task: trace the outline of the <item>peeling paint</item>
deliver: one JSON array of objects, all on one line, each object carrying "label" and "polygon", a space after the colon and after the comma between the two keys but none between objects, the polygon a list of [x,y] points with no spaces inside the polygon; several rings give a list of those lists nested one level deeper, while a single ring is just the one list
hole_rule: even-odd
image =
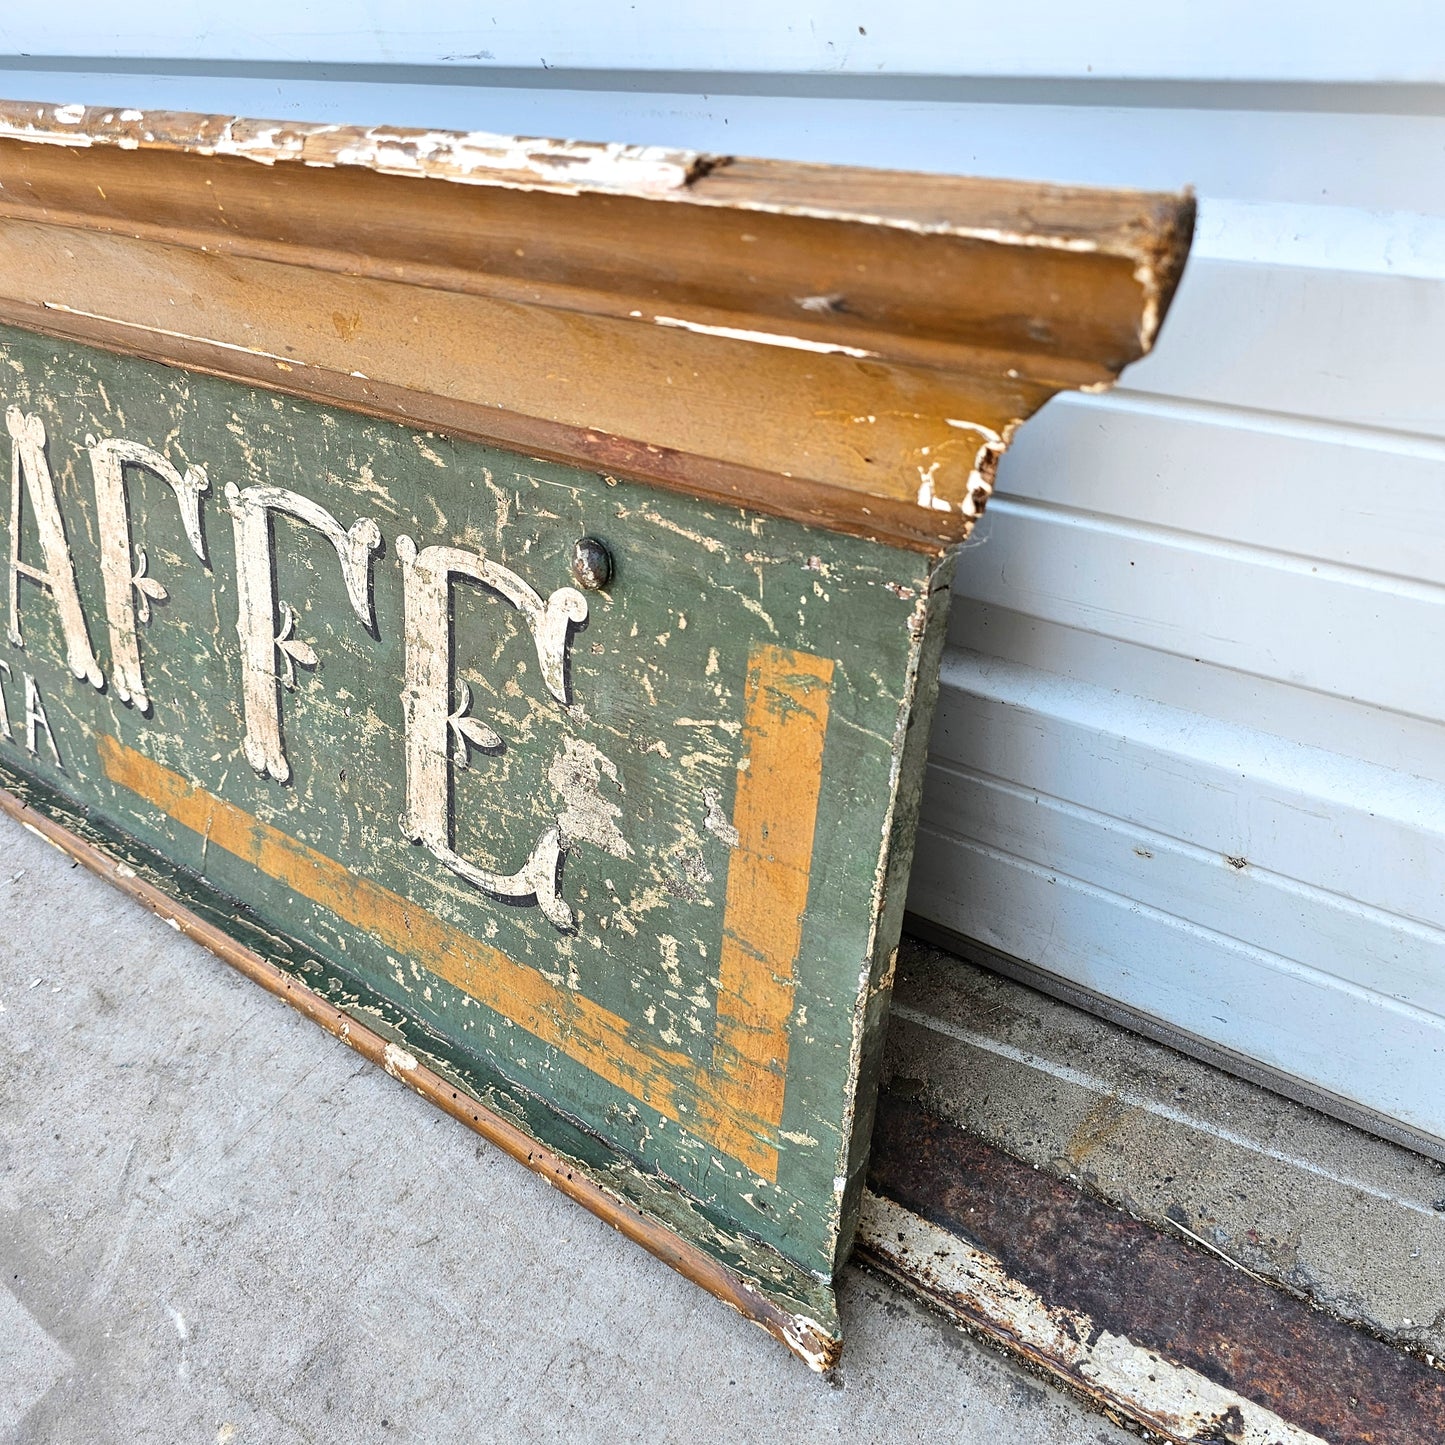
[{"label": "peeling paint", "polygon": [[383,173],[430,177],[463,183],[577,193],[592,190],[656,196],[685,189],[694,177],[721,162],[695,152],[662,147],[510,137],[482,131],[463,132],[259,121],[236,117],[118,111],[69,105],[10,105],[0,120],[0,138],[85,147],[107,144],[122,149],[162,147],[243,159],[267,166],[294,161],[313,168],[358,167]]},{"label": "peeling paint", "polygon": [[268,359],[289,367],[305,367],[306,363],[292,356],[283,356],[268,351],[226,342],[203,336],[131,321],[77,308],[52,300],[44,300],[40,303],[44,309],[75,316],[116,326],[182,341],[193,342],[220,349]]},{"label": "peeling paint", "polygon": [[586,841],[619,858],[631,858],[633,850],[616,824],[623,810],[601,791],[603,777],[620,790],[618,767],[587,739],[566,737],[548,770],[548,781],[562,802],[556,820],[564,842]]},{"label": "peeling paint", "polygon": [[873,358],[879,354],[874,351],[837,343],[830,343],[778,333],[706,324],[678,318],[658,315],[653,317],[654,323],[660,326],[683,329],[698,334],[818,353],[844,355],[856,358]]},{"label": "peeling paint", "polygon": [[[505,136],[501,134],[251,120],[233,116],[12,103],[0,110],[0,137],[68,146],[158,147],[241,158],[267,166],[293,162],[312,167],[349,167],[470,184],[574,193],[601,191],[800,218],[854,222],[921,235],[950,236],[989,244],[1088,255],[1107,249],[1099,238],[1055,229],[1000,226],[752,195],[712,198],[696,183],[731,164],[731,157],[662,147]],[[1107,243],[1108,253],[1134,257],[1144,291],[1160,294],[1159,267],[1149,233],[1122,230]],[[796,298],[800,308],[819,314],[841,310],[842,297],[830,293]]]},{"label": "peeling paint", "polygon": [[917,495],[917,505],[923,508],[946,512],[952,511],[952,505],[947,499],[935,495],[935,482],[937,473],[941,463],[935,459],[926,469],[920,465],[917,469],[921,480]]},{"label": "peeling paint", "polygon": [[392,1043],[388,1042],[385,1046],[383,1056],[383,1064],[386,1071],[396,1077],[400,1077],[401,1074],[414,1072],[418,1066],[418,1060],[414,1055]]},{"label": "peeling paint", "polygon": [[715,789],[704,789],[704,799],[706,806],[704,825],[707,830],[723,840],[730,847],[737,847],[739,843],[739,832],[722,811],[719,795]]}]

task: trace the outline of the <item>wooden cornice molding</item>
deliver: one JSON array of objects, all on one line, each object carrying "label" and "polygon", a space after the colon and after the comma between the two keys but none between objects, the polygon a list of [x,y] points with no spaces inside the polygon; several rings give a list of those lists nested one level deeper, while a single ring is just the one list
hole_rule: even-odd
[{"label": "wooden cornice molding", "polygon": [[1182,269],[1194,223],[1192,198],[706,156],[687,151],[0,102],[0,320],[597,468],[900,545],[935,551],[965,538],[987,499],[998,458],[1016,426],[1061,388],[1103,388],[1151,346]]}]

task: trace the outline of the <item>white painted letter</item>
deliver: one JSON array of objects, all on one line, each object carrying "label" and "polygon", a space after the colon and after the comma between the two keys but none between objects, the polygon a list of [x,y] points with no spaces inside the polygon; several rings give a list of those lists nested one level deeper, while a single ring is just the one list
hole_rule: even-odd
[{"label": "white painted letter", "polygon": [[[3,687],[0,687],[0,739],[13,742],[14,738],[9,718]],[[5,661],[0,660],[0,674],[8,681],[11,677],[11,669]]]},{"label": "white painted letter", "polygon": [[141,444],[117,438],[101,440],[86,436],[94,482],[114,685],[119,698],[146,714],[150,708],[139,652],[137,622],[149,623],[151,600],[165,600],[165,586],[148,575],[145,549],[137,549],[134,569],[124,467],[127,463],[148,470],[168,483],[175,495],[189,542],[203,564],[206,560],[200,526],[199,495],[209,487],[204,468],[189,467],[183,476],[164,456]]},{"label": "white painted letter", "polygon": [[34,677],[28,673],[24,674],[26,742],[27,752],[38,757],[38,730],[43,728],[56,765],[63,771],[64,766]]},{"label": "white painted letter", "polygon": [[[86,679],[99,690],[105,681],[91,646],[76,583],[73,564],[46,455],[47,439],[41,418],[12,406],[6,410],[6,425],[12,441],[11,524],[9,575],[9,639],[16,647],[24,647],[19,618],[19,590],[22,577],[49,589],[56,603],[67,648],[67,664],[76,679]],[[22,482],[29,493],[45,563],[43,570],[21,562]]]},{"label": "white painted letter", "polygon": [[282,654],[286,686],[294,686],[294,662],[314,667],[317,656],[309,644],[292,636],[296,615],[289,603],[276,604],[271,513],[284,512],[321,532],[335,547],[353,610],[367,629],[374,627],[370,582],[371,553],[381,544],[380,528],[372,518],[361,518],[347,531],[324,508],[299,494],[277,487],[254,487],[241,490],[232,483],[225,488],[234,528],[237,559],[238,631],[242,645],[243,693],[246,728],[243,752],[256,772],[286,782],[291,775],[281,739],[277,652]]},{"label": "white painted letter", "polygon": [[467,743],[498,748],[502,741],[487,725],[465,715],[471,696],[464,687],[457,711],[451,711],[451,581],[454,575],[472,579],[500,594],[521,612],[530,625],[544,683],[559,703],[567,704],[566,648],[570,627],[586,619],[588,608],[584,595],[570,586],[556,590],[545,601],[521,577],[477,552],[438,546],[418,550],[408,535],[396,540],[405,580],[405,689],[402,695],[406,724],[406,813],[401,824],[406,835],[480,890],[502,898],[535,899],[544,916],[560,930],[572,927],[573,913],[560,896],[557,877],[562,851],[558,827],[547,828],[520,869],[507,876],[472,865],[453,850],[451,822],[451,768],[456,761],[465,765]]}]

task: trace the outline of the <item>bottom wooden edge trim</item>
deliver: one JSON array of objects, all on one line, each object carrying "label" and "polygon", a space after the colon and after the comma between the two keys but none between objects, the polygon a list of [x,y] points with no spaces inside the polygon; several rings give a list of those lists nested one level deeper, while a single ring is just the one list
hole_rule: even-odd
[{"label": "bottom wooden edge trim", "polygon": [[738,1274],[675,1232],[646,1217],[514,1125],[250,949],[244,947],[83,838],[40,813],[7,790],[0,788],[0,811],[178,928],[182,933],[297,1010],[370,1061],[516,1160],[658,1259],[771,1334],[816,1372],[825,1372],[837,1365],[843,1340],[813,1319],[790,1313]]}]

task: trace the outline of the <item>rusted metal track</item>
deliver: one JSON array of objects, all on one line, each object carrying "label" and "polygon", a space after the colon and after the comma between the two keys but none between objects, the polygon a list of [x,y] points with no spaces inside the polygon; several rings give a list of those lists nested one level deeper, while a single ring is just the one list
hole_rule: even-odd
[{"label": "rusted metal track", "polygon": [[1225,1441],[1264,1445],[1430,1445],[1445,1439],[1445,1373],[1326,1315],[1224,1261],[1153,1229],[982,1142],[909,1101],[884,1093],[879,1103],[859,1247],[865,1257],[948,1311],[1102,1405],[1183,1445]]}]

